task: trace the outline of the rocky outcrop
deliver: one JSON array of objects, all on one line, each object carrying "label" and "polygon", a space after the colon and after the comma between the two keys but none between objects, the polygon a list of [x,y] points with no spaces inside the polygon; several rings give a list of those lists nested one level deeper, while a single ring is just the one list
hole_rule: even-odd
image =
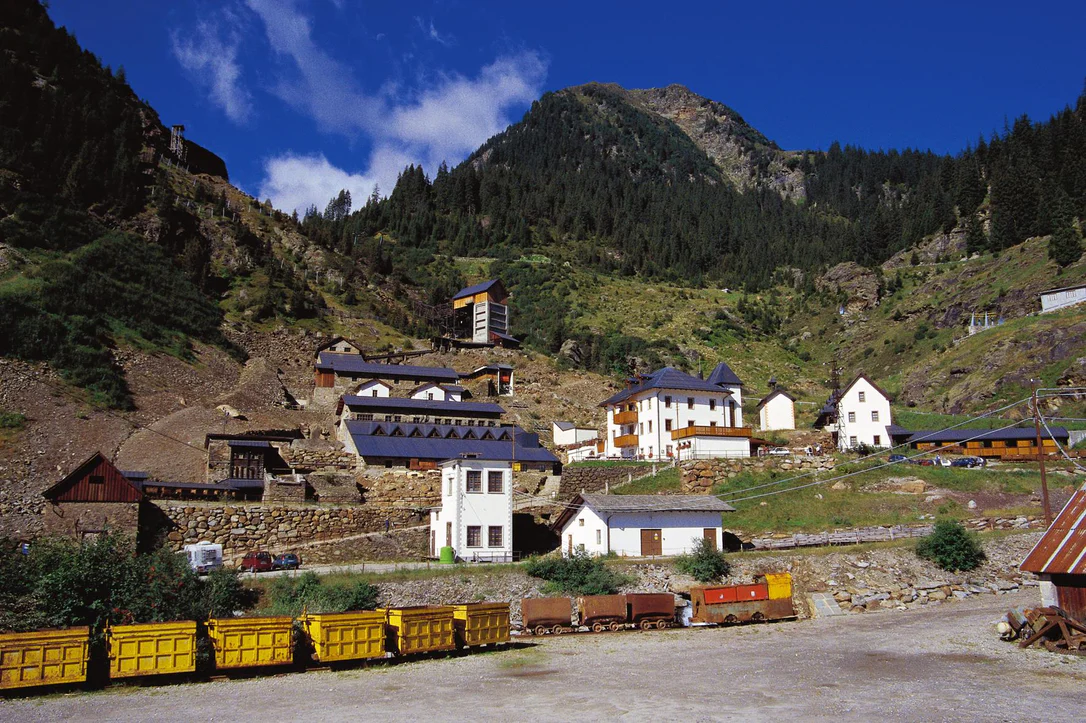
[{"label": "rocky outcrop", "polygon": [[761,472],[774,469],[789,472],[802,472],[830,470],[835,466],[835,458],[828,456],[816,457],[757,457],[688,461],[680,463],[681,490],[685,494],[708,494],[716,486],[722,484],[746,471]]},{"label": "rocky outcrop", "polygon": [[847,295],[847,300],[844,305],[847,312],[862,311],[876,306],[879,300],[879,287],[878,280],[874,272],[854,262],[844,262],[836,265],[816,280],[816,286],[821,291],[830,291]]}]

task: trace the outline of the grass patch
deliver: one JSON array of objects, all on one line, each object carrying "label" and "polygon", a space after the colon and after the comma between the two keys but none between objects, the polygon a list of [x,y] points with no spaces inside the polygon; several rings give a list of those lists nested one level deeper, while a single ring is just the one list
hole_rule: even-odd
[{"label": "grass patch", "polygon": [[612,460],[587,460],[576,462],[565,465],[565,469],[583,467],[611,468],[616,467],[644,467],[653,465],[654,463],[646,461],[628,460],[630,461]]},{"label": "grass patch", "polygon": [[678,468],[673,467],[667,467],[656,474],[640,478],[628,483],[612,488],[612,493],[623,495],[669,493],[677,493],[681,491],[681,481]]}]

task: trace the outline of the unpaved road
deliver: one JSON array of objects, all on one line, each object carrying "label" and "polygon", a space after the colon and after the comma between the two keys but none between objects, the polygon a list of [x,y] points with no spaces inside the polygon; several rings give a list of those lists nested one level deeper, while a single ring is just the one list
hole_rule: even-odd
[{"label": "unpaved road", "polygon": [[512,650],[338,672],[316,672],[223,682],[143,688],[113,688],[104,692],[0,701],[0,719],[14,721],[188,721],[527,720],[807,720],[980,721],[1079,720],[1086,709],[1086,659],[1022,649],[998,640],[992,625],[1008,607],[1036,604],[1036,590],[1002,596],[980,598],[913,611],[856,615],[792,623],[713,629],[552,637]]}]

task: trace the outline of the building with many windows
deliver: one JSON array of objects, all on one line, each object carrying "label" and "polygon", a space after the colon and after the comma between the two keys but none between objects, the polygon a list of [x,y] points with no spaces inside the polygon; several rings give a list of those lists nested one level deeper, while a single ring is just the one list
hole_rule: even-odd
[{"label": "building with many windows", "polygon": [[892,447],[892,442],[889,427],[893,424],[891,413],[891,397],[861,372],[845,387],[832,393],[821,410],[814,426],[833,434],[835,443],[840,451],[854,450],[863,446],[877,448]]},{"label": "building with many windows", "polygon": [[493,279],[460,290],[452,297],[454,337],[458,339],[469,340],[474,344],[488,344],[516,348],[520,342],[509,334],[509,318],[508,293],[500,279]]},{"label": "building with many windows", "polygon": [[441,463],[441,507],[431,510],[430,541],[430,555],[437,557],[441,547],[452,547],[457,559],[478,562],[500,562],[512,560],[514,549],[512,535],[513,515],[512,466],[510,461],[467,457],[451,459]]},{"label": "building with many windows", "polygon": [[629,381],[628,387],[601,403],[607,414],[605,449],[607,458],[682,459],[750,456],[751,428],[743,426],[741,403],[741,381],[722,363],[706,381],[669,366]]}]

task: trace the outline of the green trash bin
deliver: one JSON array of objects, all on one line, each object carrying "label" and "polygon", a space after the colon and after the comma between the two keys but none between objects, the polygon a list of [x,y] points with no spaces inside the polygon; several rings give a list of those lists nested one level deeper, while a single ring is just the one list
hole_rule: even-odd
[{"label": "green trash bin", "polygon": [[455,564],[455,554],[454,549],[450,546],[444,546],[440,548],[439,561],[440,564]]}]

